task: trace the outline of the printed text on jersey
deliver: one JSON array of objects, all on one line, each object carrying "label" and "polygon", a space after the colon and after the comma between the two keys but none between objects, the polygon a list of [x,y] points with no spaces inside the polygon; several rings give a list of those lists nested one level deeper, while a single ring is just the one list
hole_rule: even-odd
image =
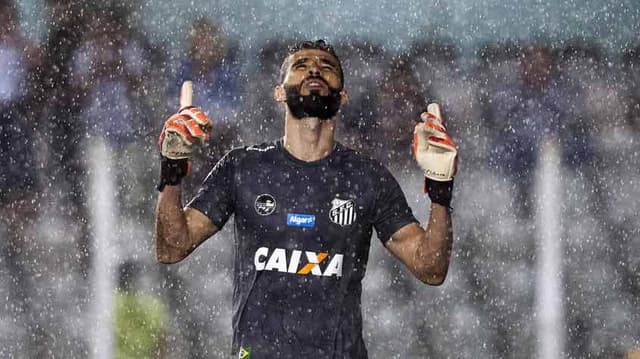
[{"label": "printed text on jersey", "polygon": [[266,247],[262,247],[256,250],[254,257],[254,264],[257,271],[275,271],[283,273],[288,273],[300,275],[309,275],[329,277],[332,276],[342,277],[343,254],[332,254],[330,257],[328,252],[323,252],[317,253],[312,251],[288,250],[281,248],[276,248],[272,250]]}]

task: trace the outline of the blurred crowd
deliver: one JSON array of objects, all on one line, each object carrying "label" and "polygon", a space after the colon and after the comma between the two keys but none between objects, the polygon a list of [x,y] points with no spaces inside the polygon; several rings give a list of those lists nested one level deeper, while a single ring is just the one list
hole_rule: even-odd
[{"label": "blurred crowd", "polygon": [[[536,348],[533,309],[535,260],[534,221],[536,200],[533,189],[542,143],[555,143],[562,155],[563,197],[555,200],[563,212],[565,307],[568,357],[610,357],[639,346],[640,268],[638,239],[640,97],[640,47],[614,52],[588,40],[491,42],[465,57],[450,39],[424,38],[398,53],[373,42],[350,37],[334,44],[343,64],[349,100],[339,115],[338,140],[383,162],[398,177],[418,215],[426,216],[426,203],[420,193],[420,171],[410,155],[413,127],[429,101],[441,103],[448,128],[459,146],[460,169],[453,206],[456,235],[452,273],[442,293],[423,288],[379,248],[374,248],[364,300],[367,341],[372,357],[531,357]],[[165,118],[177,110],[179,86],[185,79],[194,81],[194,102],[214,119],[213,139],[195,155],[193,174],[184,186],[189,197],[216,160],[232,146],[274,140],[283,134],[283,109],[271,99],[286,49],[296,38],[276,38],[247,50],[225,32],[224,24],[205,16],[193,22],[179,54],[170,53],[167,44],[151,43],[126,6],[88,5],[71,1],[48,1],[48,32],[42,43],[29,40],[21,33],[19,13],[13,0],[0,0],[0,211],[2,215],[0,253],[0,293],[7,298],[0,308],[0,357],[85,357],[90,349],[83,329],[88,325],[82,314],[91,299],[88,280],[91,264],[92,228],[88,205],[89,149],[99,138],[111,148],[117,192],[110,194],[118,205],[121,227],[118,231],[122,265],[140,277],[138,288],[164,301],[168,312],[165,337],[132,356],[222,357],[229,342],[232,241],[229,229],[208,249],[199,249],[190,263],[167,267],[153,263],[153,217],[158,164],[157,138]],[[389,301],[409,308],[404,316],[389,311]],[[435,313],[428,303],[439,303],[449,310]],[[413,321],[416,312],[426,313],[423,319]]]}]

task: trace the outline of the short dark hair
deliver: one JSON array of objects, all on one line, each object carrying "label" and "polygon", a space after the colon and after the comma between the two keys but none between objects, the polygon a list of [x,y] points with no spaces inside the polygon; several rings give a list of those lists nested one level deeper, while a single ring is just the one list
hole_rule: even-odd
[{"label": "short dark hair", "polygon": [[312,49],[319,50],[326,52],[331,55],[337,60],[338,64],[339,72],[339,76],[341,81],[341,85],[344,86],[344,76],[341,62],[334,49],[333,46],[323,39],[319,39],[314,41],[301,41],[294,44],[288,47],[288,53],[281,66],[280,73],[280,84],[284,81],[286,74],[288,66],[288,61],[291,55],[297,52],[304,50]]}]

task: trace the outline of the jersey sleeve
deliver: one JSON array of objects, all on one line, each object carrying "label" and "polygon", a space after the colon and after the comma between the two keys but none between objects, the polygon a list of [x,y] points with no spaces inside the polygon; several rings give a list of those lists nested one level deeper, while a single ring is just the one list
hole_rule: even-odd
[{"label": "jersey sleeve", "polygon": [[410,223],[419,223],[413,214],[411,209],[408,204],[404,194],[397,181],[389,171],[381,165],[380,176],[376,186],[377,193],[373,224],[379,238],[384,245],[397,230]]},{"label": "jersey sleeve", "polygon": [[235,194],[234,177],[237,160],[234,151],[230,151],[222,157],[205,178],[195,197],[187,204],[187,207],[193,208],[205,214],[218,229],[222,228],[234,211],[234,202]]}]

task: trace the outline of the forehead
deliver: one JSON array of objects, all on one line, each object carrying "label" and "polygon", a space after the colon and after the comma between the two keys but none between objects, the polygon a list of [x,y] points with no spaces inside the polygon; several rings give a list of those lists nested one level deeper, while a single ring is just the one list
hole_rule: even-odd
[{"label": "forehead", "polygon": [[290,55],[289,60],[290,64],[294,63],[299,60],[306,58],[307,59],[321,60],[330,62],[338,65],[338,60],[334,56],[327,52],[319,49],[302,49]]}]

